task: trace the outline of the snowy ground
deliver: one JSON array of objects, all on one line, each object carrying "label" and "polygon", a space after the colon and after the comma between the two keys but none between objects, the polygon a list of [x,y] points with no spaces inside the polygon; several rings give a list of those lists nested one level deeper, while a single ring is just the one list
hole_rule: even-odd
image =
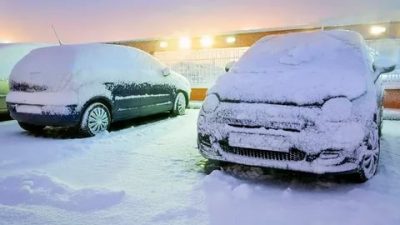
[{"label": "snowy ground", "polygon": [[[22,131],[14,121],[0,122],[0,225],[25,224],[33,225],[66,224],[82,225],[113,224],[166,224],[170,225],[189,224],[214,224],[218,225],[251,224],[287,224],[294,225],[331,224],[396,225],[400,223],[400,121],[385,121],[384,126],[380,169],[378,175],[365,184],[351,184],[338,180],[308,176],[300,179],[293,175],[277,173],[256,176],[258,169],[248,169],[246,178],[235,177],[228,173],[217,170],[208,175],[209,168],[214,168],[198,154],[196,147],[196,122],[198,110],[193,108],[184,116],[170,119],[168,115],[147,118],[145,122],[138,120],[114,126],[113,131],[97,137],[84,139],[76,138],[67,130],[49,130],[42,137],[35,137]],[[229,171],[236,171],[235,166]]]}]

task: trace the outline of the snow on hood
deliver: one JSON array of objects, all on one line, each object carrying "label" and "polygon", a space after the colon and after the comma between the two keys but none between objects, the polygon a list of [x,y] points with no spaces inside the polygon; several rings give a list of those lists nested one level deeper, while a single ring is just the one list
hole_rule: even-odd
[{"label": "snow on hood", "polygon": [[347,31],[335,30],[337,31],[324,31],[297,33],[263,38],[250,48],[233,67],[231,71],[220,77],[210,92],[218,94],[221,100],[232,100],[254,102],[285,103],[291,103],[300,105],[313,104],[322,104],[327,98],[343,96],[353,100],[366,92],[368,77],[372,77],[371,60],[362,37],[358,33]]},{"label": "snow on hood", "polygon": [[146,79],[147,75],[145,72],[141,73],[139,69],[151,67],[160,71],[160,73],[164,66],[148,54],[138,49],[116,45],[102,44],[78,44],[76,45],[68,45],[49,47],[35,50],[21,60],[15,67],[12,72],[11,78],[12,82],[41,86],[45,86],[47,91],[71,90],[83,85],[98,82],[119,82],[125,81],[129,77],[135,77],[135,79]]},{"label": "snow on hood", "polygon": [[0,80],[8,80],[8,79],[13,68],[19,60],[20,60],[32,50],[38,48],[48,46],[44,44],[35,44],[25,43],[23,44],[0,44]]}]

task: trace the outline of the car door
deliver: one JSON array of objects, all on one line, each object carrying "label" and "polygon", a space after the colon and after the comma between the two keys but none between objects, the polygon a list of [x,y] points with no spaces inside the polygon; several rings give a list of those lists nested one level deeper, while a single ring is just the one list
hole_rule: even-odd
[{"label": "car door", "polygon": [[142,115],[142,108],[145,103],[144,99],[146,94],[144,90],[145,90],[147,85],[146,78],[146,68],[143,64],[143,60],[140,54],[132,58],[123,58],[129,66],[126,68],[130,68],[129,71],[121,71],[122,74],[120,74],[121,78],[119,82],[107,83],[106,85],[108,90],[110,90],[112,95],[114,107],[114,121],[133,118],[137,117]]},{"label": "car door", "polygon": [[152,57],[145,55],[144,63],[145,75],[146,81],[142,84],[141,91],[142,96],[141,101],[142,105],[141,110],[141,115],[147,115],[159,113],[165,111],[172,110],[173,101],[172,100],[174,91],[169,78],[167,74],[163,74],[163,71],[166,67],[160,63]]}]

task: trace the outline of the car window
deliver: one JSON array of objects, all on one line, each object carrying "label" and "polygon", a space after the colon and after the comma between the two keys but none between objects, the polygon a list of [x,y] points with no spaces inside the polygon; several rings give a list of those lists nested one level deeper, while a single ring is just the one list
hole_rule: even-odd
[{"label": "car window", "polygon": [[147,70],[154,71],[160,71],[160,75],[161,73],[161,71],[164,67],[161,62],[160,62],[150,55],[146,54],[140,54],[139,59],[140,62],[142,67]]}]

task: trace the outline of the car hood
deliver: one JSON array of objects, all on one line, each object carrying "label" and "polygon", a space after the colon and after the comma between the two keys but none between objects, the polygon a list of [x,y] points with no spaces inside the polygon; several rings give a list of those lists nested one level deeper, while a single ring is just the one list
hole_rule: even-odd
[{"label": "car hood", "polygon": [[208,92],[218,95],[221,101],[257,102],[276,104],[311,105],[316,104],[323,104],[325,100],[335,97],[346,97],[351,100],[356,98],[362,95],[366,92],[367,86],[365,79],[360,79],[356,76],[350,76],[344,72],[335,76],[335,79],[315,79],[321,75],[315,71],[311,71],[305,76],[298,76],[295,71],[289,72],[278,71],[274,73],[229,73],[222,76],[218,79],[217,84]]}]

